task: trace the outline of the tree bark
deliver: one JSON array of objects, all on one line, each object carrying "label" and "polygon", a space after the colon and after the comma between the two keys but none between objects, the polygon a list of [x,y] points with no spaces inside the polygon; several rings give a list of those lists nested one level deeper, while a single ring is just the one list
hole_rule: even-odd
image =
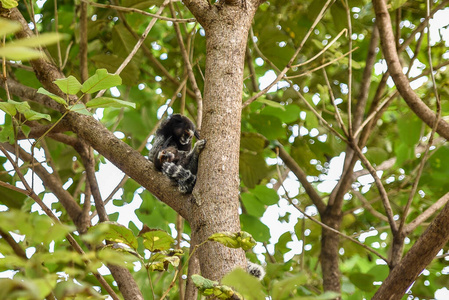
[{"label": "tree bark", "polygon": [[[433,127],[437,119],[436,113],[429,108],[418,96],[411,87],[408,79],[403,72],[401,64],[398,56],[390,17],[385,0],[373,0],[373,5],[376,15],[376,21],[379,29],[382,51],[385,57],[388,66],[388,70],[400,94],[407,104],[416,115],[430,127]],[[449,124],[444,120],[440,119],[436,131],[440,135],[449,140]]]},{"label": "tree bark", "polygon": [[374,300],[389,299],[387,300],[401,299],[409,287],[417,278],[426,266],[430,264],[437,254],[447,242],[449,239],[449,205],[446,204],[440,214],[433,220],[429,226],[400,262],[390,273],[372,299]]},{"label": "tree bark", "polygon": [[[321,250],[320,255],[320,259],[323,278],[323,287],[324,291],[334,291],[340,293],[341,291],[341,282],[340,284],[341,274],[339,268],[339,236],[333,232],[325,228],[322,228]],[[321,221],[333,229],[340,230],[342,218],[341,210],[335,213],[331,205],[321,216]]]},{"label": "tree bark", "polygon": [[[248,31],[259,2],[233,3],[224,2],[209,6],[205,1],[189,1],[185,4],[195,15],[206,31],[206,46],[207,52],[205,74],[204,106],[201,136],[207,140],[207,144],[200,157],[197,183],[193,193],[196,199],[191,211],[191,221],[192,235],[196,234],[198,242],[204,241],[213,233],[225,231],[240,232],[239,209],[239,157],[241,112],[244,60]],[[230,249],[218,243],[205,243],[198,250],[198,256],[201,272],[204,277],[214,280],[219,280],[227,273],[237,266],[245,266],[245,255],[241,249]]]}]

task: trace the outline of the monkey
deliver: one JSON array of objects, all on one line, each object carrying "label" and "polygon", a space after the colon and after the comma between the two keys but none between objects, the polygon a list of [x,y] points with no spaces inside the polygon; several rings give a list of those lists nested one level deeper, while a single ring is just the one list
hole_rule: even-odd
[{"label": "monkey", "polygon": [[165,162],[169,162],[177,164],[181,157],[185,155],[185,151],[177,150],[177,148],[173,146],[169,146],[171,147],[163,147],[157,154],[156,158],[153,162],[154,166],[157,170],[162,171],[162,167]]},{"label": "monkey", "polygon": [[[181,151],[190,151],[191,149],[193,135],[199,140],[200,137],[192,121],[186,117],[179,114],[173,114],[162,122],[158,128],[155,135],[153,146],[149,152],[148,160],[154,162],[161,150],[172,146]],[[162,169],[155,167],[160,171]]]},{"label": "monkey", "polygon": [[199,155],[206,144],[206,140],[203,139],[196,142],[193,149],[190,151],[186,151],[180,150],[173,146],[170,146],[160,150],[155,157],[154,164],[156,168],[160,168],[163,174],[165,175],[177,184],[179,189],[183,193],[191,193],[196,182],[196,176],[198,168],[198,161]]}]

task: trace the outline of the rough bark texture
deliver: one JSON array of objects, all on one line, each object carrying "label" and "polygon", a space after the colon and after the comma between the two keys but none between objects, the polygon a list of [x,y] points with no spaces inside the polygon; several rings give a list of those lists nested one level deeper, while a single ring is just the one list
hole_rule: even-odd
[{"label": "rough bark texture", "polygon": [[[196,235],[196,240],[202,242],[213,233],[224,231],[240,232],[240,226],[238,210],[239,204],[238,196],[239,188],[239,160],[241,104],[244,62],[248,31],[258,4],[247,2],[244,8],[240,3],[236,6],[223,3],[211,6],[198,2],[192,2],[185,3],[195,15],[206,31],[207,55],[206,62],[202,137],[207,139],[207,145],[200,157],[198,179],[194,192],[195,202],[192,207],[191,216],[192,235]],[[207,243],[198,249],[198,256],[202,275],[208,279],[217,280],[237,266],[244,266],[245,262],[244,252],[240,249],[236,250],[225,247],[217,243]]]},{"label": "rough bark texture", "polygon": [[449,239],[449,205],[446,205],[441,212],[431,223],[427,229],[399,263],[391,272],[372,299],[375,300],[380,300],[389,299],[387,300],[401,299],[409,287],[417,278],[427,265],[430,264],[437,254]]},{"label": "rough bark texture", "polygon": [[[385,57],[388,66],[388,70],[395,84],[397,89],[407,104],[416,115],[430,127],[432,127],[437,119],[436,113],[429,108],[418,96],[411,87],[408,79],[403,72],[401,64],[397,53],[393,31],[390,17],[385,0],[373,0],[373,5],[376,15],[376,21],[379,29],[382,51]],[[436,132],[447,139],[449,139],[449,123],[441,119],[438,124]]]},{"label": "rough bark texture", "polygon": [[[341,282],[340,284],[341,274],[339,268],[339,236],[333,232],[322,227],[322,234],[320,258],[323,277],[323,289],[326,291],[330,291],[341,292]],[[337,214],[333,213],[332,207],[329,207],[321,216],[321,221],[325,224],[334,229],[339,230],[340,228],[342,217],[341,211]]]}]

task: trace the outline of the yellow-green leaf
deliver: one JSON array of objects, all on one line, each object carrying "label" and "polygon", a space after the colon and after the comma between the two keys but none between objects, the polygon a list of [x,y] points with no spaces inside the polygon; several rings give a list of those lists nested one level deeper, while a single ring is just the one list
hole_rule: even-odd
[{"label": "yellow-green leaf", "polygon": [[[11,21],[1,18],[0,19],[0,36],[2,36],[12,34],[16,32],[21,29],[21,27],[20,23]],[[4,8],[8,8],[5,5],[6,0],[1,0],[2,4]]]},{"label": "yellow-green leaf", "polygon": [[85,115],[92,116],[92,114],[87,110],[85,105],[82,103],[77,103],[79,104],[72,105],[67,107],[68,110],[73,112],[77,112],[77,113]]},{"label": "yellow-green leaf", "polygon": [[61,89],[62,93],[63,92],[66,94],[73,95],[77,94],[80,90],[82,86],[81,84],[74,76],[70,75],[69,77],[61,79],[59,79],[53,82]]},{"label": "yellow-green leaf", "polygon": [[36,120],[45,119],[49,121],[51,121],[51,119],[50,115],[46,114],[44,114],[31,110],[29,110],[24,113],[25,118],[30,121]]},{"label": "yellow-green leaf", "polygon": [[15,40],[14,41],[7,44],[7,46],[18,47],[36,47],[43,46],[56,43],[57,42],[62,39],[67,37],[67,35],[60,34],[56,33],[43,33],[38,36],[33,36],[33,37]]},{"label": "yellow-green leaf", "polygon": [[43,88],[39,88],[37,92],[45,95],[48,96],[57,102],[64,105],[65,106],[67,106],[67,102],[62,98],[48,91]]},{"label": "yellow-green leaf", "polygon": [[[2,2],[2,7],[6,9],[10,9],[18,6],[18,2],[15,0],[0,0],[1,4]],[[0,27],[1,29],[1,24]]]},{"label": "yellow-green leaf", "polygon": [[100,108],[112,107],[116,108],[129,107],[134,108],[136,107],[135,103],[130,102],[116,99],[107,97],[101,97],[93,99],[86,104],[87,107],[92,108]]},{"label": "yellow-green leaf", "polygon": [[238,232],[221,232],[213,234],[209,236],[208,240],[218,242],[230,248],[241,248],[246,251],[252,248],[256,245],[256,242],[252,236],[248,233],[244,231]]},{"label": "yellow-green leaf", "polygon": [[14,105],[15,109],[21,113],[23,114],[28,111],[30,110],[30,104],[29,106],[28,102],[20,102],[12,100],[8,100],[8,104],[9,103],[13,105]]},{"label": "yellow-green leaf", "polygon": [[143,232],[139,233],[139,236],[143,238],[143,243],[146,249],[150,250],[152,252],[165,250],[169,249],[174,242],[174,239],[166,232],[162,230],[156,229],[148,229]]},{"label": "yellow-green leaf", "polygon": [[41,51],[25,47],[18,47],[8,44],[4,47],[0,47],[0,57],[5,57],[8,59],[17,61],[18,60],[22,60],[22,61],[35,59],[43,57],[43,53]]},{"label": "yellow-green leaf", "polygon": [[4,111],[6,113],[11,116],[14,116],[17,112],[14,105],[10,103],[4,102],[0,102],[0,110]]},{"label": "yellow-green leaf", "polygon": [[87,79],[83,84],[81,89],[83,93],[93,93],[101,90],[110,88],[122,84],[121,76],[108,73],[106,69],[98,69],[95,74]]}]

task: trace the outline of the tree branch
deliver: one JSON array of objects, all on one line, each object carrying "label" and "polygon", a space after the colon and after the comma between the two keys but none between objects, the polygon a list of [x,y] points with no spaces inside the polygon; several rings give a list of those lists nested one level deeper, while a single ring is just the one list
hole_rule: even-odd
[{"label": "tree branch", "polygon": [[282,146],[276,147],[276,149],[280,158],[281,158],[288,168],[293,172],[300,182],[306,191],[306,192],[320,213],[320,214],[324,212],[326,208],[326,204],[323,201],[321,197],[316,191],[312,185],[307,179],[307,175],[296,162],[285,150]]},{"label": "tree branch", "polygon": [[[382,49],[387,63],[389,72],[398,90],[402,97],[415,114],[431,128],[437,120],[437,116],[418,96],[410,86],[409,81],[403,72],[396,49],[395,41],[391,24],[391,19],[386,4],[384,0],[373,0],[373,5],[375,12],[380,35]],[[436,132],[440,135],[449,140],[449,124],[443,120],[439,120]]]}]

